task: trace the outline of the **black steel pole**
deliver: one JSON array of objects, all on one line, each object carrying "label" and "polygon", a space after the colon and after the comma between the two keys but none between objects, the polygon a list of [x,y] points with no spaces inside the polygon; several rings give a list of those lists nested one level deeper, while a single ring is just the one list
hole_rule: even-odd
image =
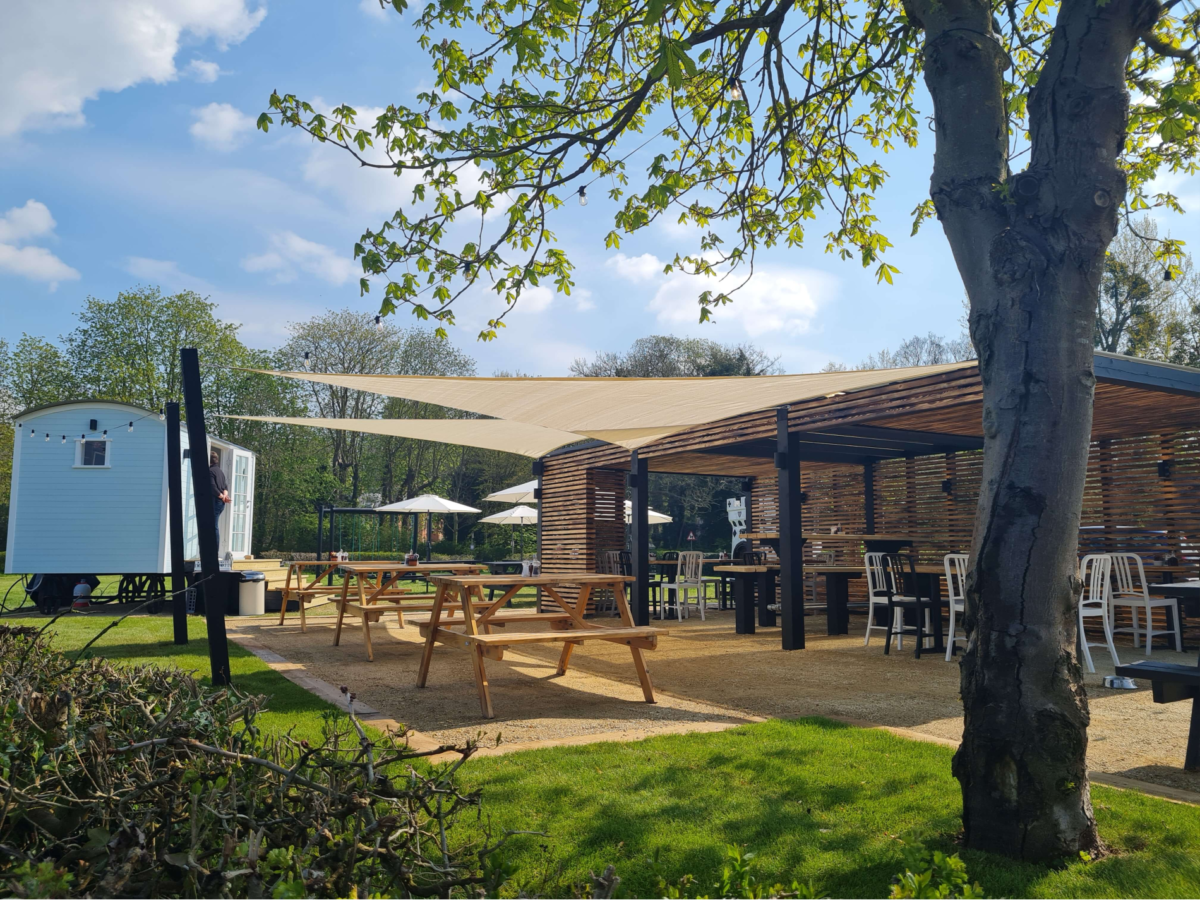
[{"label": "black steel pole", "polygon": [[803,649],[805,645],[803,588],[803,555],[801,479],[798,435],[790,432],[788,426],[788,406],[777,408],[777,439],[775,459],[778,482],[780,583],[782,642],[783,650]]},{"label": "black steel pole", "polygon": [[172,605],[174,644],[186,645],[188,641],[188,631],[186,601],[186,578],[184,570],[184,514],[182,480],[182,465],[179,404],[175,402],[168,402],[165,409],[166,419],[166,454],[167,458],[169,506],[168,515],[173,600]]},{"label": "black steel pole", "polygon": [[631,454],[629,479],[631,507],[631,545],[634,582],[632,586],[632,613],[636,626],[646,626],[650,624],[649,590],[648,472],[648,461],[640,458],[635,449]]},{"label": "black steel pole", "polygon": [[212,685],[222,687],[231,683],[231,678],[225,622],[227,596],[233,573],[220,573],[218,557],[217,523],[208,462],[208,447],[203,407],[202,392],[197,349],[185,348],[180,350],[182,383],[188,430],[192,480],[205,604]]}]

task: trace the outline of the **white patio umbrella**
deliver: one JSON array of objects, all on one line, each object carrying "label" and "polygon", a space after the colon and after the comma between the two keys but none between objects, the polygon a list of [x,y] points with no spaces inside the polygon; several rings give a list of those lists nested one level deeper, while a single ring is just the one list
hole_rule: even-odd
[{"label": "white patio umbrella", "polygon": [[521,504],[536,503],[535,492],[539,483],[534,480],[489,494],[484,500],[499,502]]},{"label": "white patio umbrella", "polygon": [[[482,518],[481,522],[496,524],[508,524],[513,527],[513,543],[515,546],[515,527],[519,525],[536,524],[538,520],[538,511],[528,506],[520,505],[513,508]],[[524,551],[522,547],[522,558],[524,558]]]},{"label": "white patio umbrella", "polygon": [[[673,521],[672,517],[668,515],[660,513],[652,509],[648,509],[648,524],[652,525],[669,523]],[[630,500],[625,500],[625,524],[631,524],[632,520],[632,505]]]},{"label": "white patio umbrella", "polygon": [[481,510],[432,494],[426,494],[378,507],[376,511],[415,514],[424,513],[428,515],[427,524],[427,558],[431,556],[432,514],[461,513],[477,513]]}]

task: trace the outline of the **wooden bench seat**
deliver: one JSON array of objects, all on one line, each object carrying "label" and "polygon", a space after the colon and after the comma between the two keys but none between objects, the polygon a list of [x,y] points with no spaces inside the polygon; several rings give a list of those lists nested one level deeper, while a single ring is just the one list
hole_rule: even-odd
[{"label": "wooden bench seat", "polygon": [[[457,637],[485,646],[506,646],[518,644],[529,644],[559,642],[568,642],[575,643],[590,640],[608,640],[640,647],[644,649],[654,649],[657,645],[657,636],[662,633],[659,629],[633,626],[635,627],[554,630],[545,632],[528,633],[467,635],[456,632],[450,632]],[[439,628],[439,638],[442,631],[449,632],[449,629]]]},{"label": "wooden bench seat", "polygon": [[1190,771],[1200,771],[1200,702],[1200,667],[1153,661],[1141,661],[1115,667],[1115,674],[1120,676],[1145,679],[1151,682],[1153,703],[1169,703],[1189,700],[1193,701],[1188,739],[1185,754],[1184,769]]}]

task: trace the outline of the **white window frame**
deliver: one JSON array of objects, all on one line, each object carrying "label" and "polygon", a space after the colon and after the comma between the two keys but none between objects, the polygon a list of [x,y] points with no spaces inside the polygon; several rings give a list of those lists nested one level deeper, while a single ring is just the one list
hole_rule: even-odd
[{"label": "white window frame", "polygon": [[[111,448],[112,440],[110,437],[92,437],[75,439],[75,459],[73,468],[87,470],[102,470],[111,468]],[[106,444],[105,451],[105,464],[101,466],[83,464],[83,446],[85,442],[91,442],[93,441],[102,441]]]}]

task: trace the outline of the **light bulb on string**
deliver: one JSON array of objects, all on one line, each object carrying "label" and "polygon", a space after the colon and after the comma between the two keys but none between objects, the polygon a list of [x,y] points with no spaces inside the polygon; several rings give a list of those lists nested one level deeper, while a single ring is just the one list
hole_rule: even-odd
[{"label": "light bulb on string", "polygon": [[578,190],[578,199],[579,205],[584,207],[588,205],[588,200],[586,192],[586,186],[581,186]]},{"label": "light bulb on string", "polygon": [[46,433],[45,436],[44,441],[47,442],[49,441],[50,437],[49,433]]},{"label": "light bulb on string", "polygon": [[131,420],[128,425],[128,432],[132,433],[133,429],[133,423]]},{"label": "light bulb on string", "polygon": [[744,99],[744,95],[739,81],[736,78],[732,78],[729,83],[729,96],[731,100],[736,102]]},{"label": "light bulb on string", "polygon": [[164,421],[165,419],[165,413],[163,409],[158,410],[158,415],[159,421]]},{"label": "light bulb on string", "polygon": [[303,358],[303,366],[306,371],[310,369],[311,362],[310,355],[310,351],[305,351]]},{"label": "light bulb on string", "polygon": [[379,332],[383,330],[383,321],[381,315],[376,315],[374,319],[376,328]]},{"label": "light bulb on string", "polygon": [[30,435],[31,438],[34,437],[36,432],[35,431],[33,428],[31,428]]},{"label": "light bulb on string", "polygon": [[1173,275],[1170,269],[1171,268],[1167,268],[1164,273],[1163,281],[1173,281]]},{"label": "light bulb on string", "polygon": [[105,430],[102,432],[102,436],[105,438],[107,438],[107,434],[108,434],[107,430]]},{"label": "light bulb on string", "polygon": [[66,439],[65,435],[61,435],[61,444],[65,445],[66,441]]}]

